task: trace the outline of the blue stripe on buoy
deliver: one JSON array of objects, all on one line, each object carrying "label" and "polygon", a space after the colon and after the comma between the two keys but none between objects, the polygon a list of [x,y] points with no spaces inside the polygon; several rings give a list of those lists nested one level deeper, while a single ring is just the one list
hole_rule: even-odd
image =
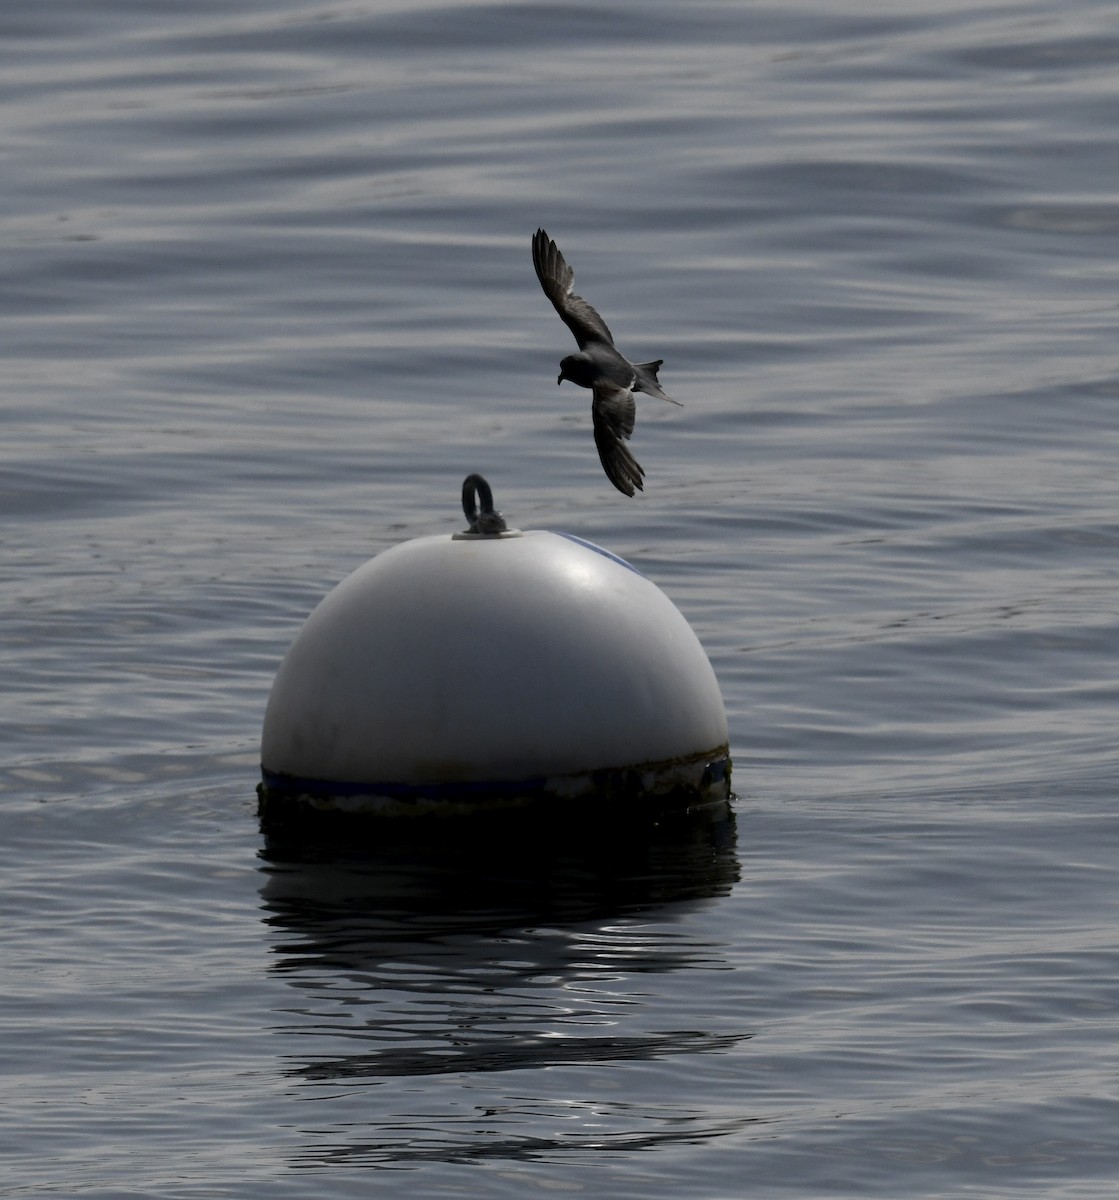
[{"label": "blue stripe on buoy", "polygon": [[292,795],[306,794],[339,797],[380,796],[391,799],[410,800],[423,800],[434,799],[458,801],[484,797],[510,797],[544,789],[547,781],[544,777],[513,782],[458,781],[434,784],[380,783],[319,780],[271,772],[262,767],[262,781],[266,790]]},{"label": "blue stripe on buoy", "polygon": [[627,561],[619,556],[587,540],[570,533],[560,531],[556,531],[559,536],[584,547],[628,569],[642,578],[646,578],[640,571]]}]

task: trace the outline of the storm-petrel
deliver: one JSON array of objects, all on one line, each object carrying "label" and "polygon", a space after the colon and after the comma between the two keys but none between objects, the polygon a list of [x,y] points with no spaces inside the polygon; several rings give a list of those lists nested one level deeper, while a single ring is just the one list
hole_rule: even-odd
[{"label": "storm-petrel", "polygon": [[633,431],[636,407],[633,392],[640,391],[679,405],[660,388],[656,373],[664,360],[635,364],[624,358],[616,348],[609,328],[594,307],[573,292],[574,273],[553,241],[543,229],[538,229],[532,240],[533,263],[542,288],[577,341],[579,352],[562,358],[557,384],[566,379],[592,390],[592,415],[595,441],[605,473],[617,489],[629,496],[642,489],[643,471],[625,443]]}]

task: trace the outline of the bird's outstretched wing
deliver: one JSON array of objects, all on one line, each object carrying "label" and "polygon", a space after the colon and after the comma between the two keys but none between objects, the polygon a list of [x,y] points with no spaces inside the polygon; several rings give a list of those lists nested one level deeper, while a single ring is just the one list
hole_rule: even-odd
[{"label": "bird's outstretched wing", "polygon": [[538,229],[532,240],[533,263],[541,286],[562,319],[572,332],[581,350],[591,343],[604,341],[613,347],[613,336],[599,313],[585,300],[573,292],[574,271],[566,262],[555,243],[543,229]]},{"label": "bird's outstretched wing", "polygon": [[614,387],[608,384],[598,384],[593,389],[592,411],[594,436],[601,462],[607,476],[616,488],[628,496],[633,496],[636,490],[643,490],[644,473],[625,443],[633,431],[636,407],[633,394],[629,389]]}]

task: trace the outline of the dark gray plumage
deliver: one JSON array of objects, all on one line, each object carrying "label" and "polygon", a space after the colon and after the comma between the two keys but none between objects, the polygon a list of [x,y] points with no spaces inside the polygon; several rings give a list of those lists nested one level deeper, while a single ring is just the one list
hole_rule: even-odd
[{"label": "dark gray plumage", "polygon": [[636,408],[633,392],[640,391],[679,405],[660,388],[656,373],[664,360],[632,364],[615,348],[612,334],[599,313],[587,301],[573,292],[574,273],[553,241],[542,228],[532,238],[533,263],[542,288],[578,343],[579,353],[562,358],[557,384],[566,379],[592,390],[592,413],[595,441],[604,470],[613,485],[629,497],[642,488],[644,473],[625,443],[633,432]]}]

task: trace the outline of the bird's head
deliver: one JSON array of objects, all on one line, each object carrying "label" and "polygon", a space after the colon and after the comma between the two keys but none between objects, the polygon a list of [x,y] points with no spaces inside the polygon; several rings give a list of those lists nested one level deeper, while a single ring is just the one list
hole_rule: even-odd
[{"label": "bird's head", "polygon": [[592,386],[594,375],[594,367],[586,355],[580,353],[567,356],[560,361],[560,372],[557,379],[557,384],[562,383],[565,379],[585,387]]}]

